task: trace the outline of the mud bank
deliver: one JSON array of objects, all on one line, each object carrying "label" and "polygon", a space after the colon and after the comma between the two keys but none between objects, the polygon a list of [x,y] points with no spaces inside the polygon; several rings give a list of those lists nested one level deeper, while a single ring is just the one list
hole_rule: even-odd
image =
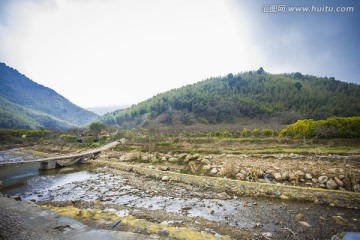
[{"label": "mud bank", "polygon": [[0,196],[0,239],[17,240],[30,240],[28,239],[45,240],[49,239],[58,240],[64,239],[75,240],[79,240],[83,239],[90,240],[96,240],[101,239],[105,240],[122,239],[134,240],[137,239],[149,239],[145,236],[140,234],[124,232],[93,229],[71,218],[63,216],[54,212],[40,208],[38,205],[20,202],[4,197]]},{"label": "mud bank", "polygon": [[161,180],[181,182],[199,187],[205,189],[230,192],[235,194],[249,196],[261,196],[274,197],[284,199],[294,199],[304,201],[310,201],[319,204],[327,204],[334,206],[358,209],[360,208],[360,193],[344,191],[337,191],[293,186],[252,182],[241,181],[222,178],[201,176],[197,176],[166,171],[160,171],[156,169],[121,163],[98,160],[93,161],[98,165],[102,166],[106,166],[110,164],[112,168],[127,171],[131,171]]}]

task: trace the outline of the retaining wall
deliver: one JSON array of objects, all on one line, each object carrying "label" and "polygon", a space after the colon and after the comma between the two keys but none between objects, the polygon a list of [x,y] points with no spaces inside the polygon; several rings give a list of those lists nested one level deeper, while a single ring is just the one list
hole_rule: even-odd
[{"label": "retaining wall", "polygon": [[164,176],[168,176],[170,180],[184,183],[206,189],[212,189],[216,191],[224,191],[238,195],[274,197],[284,199],[294,199],[304,201],[311,201],[317,204],[328,204],[335,206],[359,209],[360,207],[360,193],[354,192],[335,190],[331,190],[316,188],[311,188],[292,186],[263,183],[243,181],[216,177],[199,176],[152,169],[141,166],[127,164],[115,162],[111,162],[100,160],[95,160],[96,163],[103,166],[108,166],[117,169],[127,171],[131,171],[151,177],[160,179]]}]

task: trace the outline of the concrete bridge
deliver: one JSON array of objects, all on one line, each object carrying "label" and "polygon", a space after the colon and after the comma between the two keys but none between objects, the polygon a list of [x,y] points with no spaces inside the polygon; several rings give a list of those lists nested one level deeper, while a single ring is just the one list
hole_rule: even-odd
[{"label": "concrete bridge", "polygon": [[0,166],[5,165],[15,164],[26,163],[40,162],[40,169],[53,169],[57,167],[58,166],[68,166],[76,163],[85,161],[87,157],[88,158],[91,158],[97,155],[101,152],[117,146],[121,142],[115,141],[98,148],[79,153],[52,157],[32,160],[14,161],[8,161],[0,162]]}]

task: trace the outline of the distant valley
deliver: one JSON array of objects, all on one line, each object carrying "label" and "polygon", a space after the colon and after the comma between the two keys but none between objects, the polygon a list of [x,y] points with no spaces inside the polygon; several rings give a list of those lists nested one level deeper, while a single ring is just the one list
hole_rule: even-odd
[{"label": "distant valley", "polygon": [[119,110],[124,109],[130,106],[131,105],[113,105],[111,106],[104,106],[90,107],[86,108],[86,109],[99,115],[103,115],[107,113],[113,112]]}]

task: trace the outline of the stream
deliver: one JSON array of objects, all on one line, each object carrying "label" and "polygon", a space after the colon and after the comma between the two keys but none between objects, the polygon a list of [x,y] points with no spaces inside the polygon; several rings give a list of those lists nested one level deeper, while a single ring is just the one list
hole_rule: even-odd
[{"label": "stream", "polygon": [[[338,232],[360,231],[360,210],[340,208],[323,205],[316,205],[308,202],[288,201],[271,198],[262,198],[242,197],[221,193],[207,192],[192,186],[188,186],[178,183],[164,182],[127,172],[115,171],[108,169],[98,169],[91,165],[79,165],[60,169],[48,170],[38,170],[39,163],[29,163],[27,164],[0,166],[0,179],[3,183],[2,194],[10,196],[19,196],[23,201],[44,202],[74,202],[78,201],[91,203],[100,202],[105,205],[109,205],[109,210],[113,205],[121,206],[124,210],[116,212],[120,216],[127,216],[131,210],[141,211],[144,209],[156,212],[161,211],[193,218],[199,218],[241,229],[259,229],[263,232],[270,232],[274,234],[283,233],[286,228],[303,234],[304,238],[315,236],[320,239],[329,237]],[[9,153],[2,151],[0,155],[0,159],[10,159]]]}]

